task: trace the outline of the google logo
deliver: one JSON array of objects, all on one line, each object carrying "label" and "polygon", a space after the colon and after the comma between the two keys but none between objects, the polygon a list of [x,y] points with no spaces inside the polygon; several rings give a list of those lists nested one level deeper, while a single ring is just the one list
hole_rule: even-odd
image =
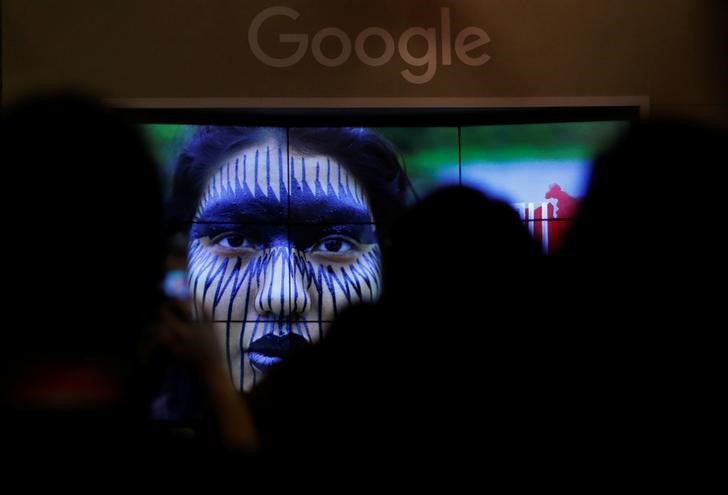
[{"label": "google logo", "polygon": [[[410,68],[400,71],[404,79],[413,84],[425,84],[434,77],[440,62],[444,66],[452,65],[452,51],[459,61],[468,66],[479,66],[485,64],[491,57],[482,50],[472,53],[477,49],[490,42],[490,37],[483,29],[473,26],[465,27],[455,35],[453,51],[449,8],[440,8],[440,32],[434,27],[413,26],[403,31],[395,43],[395,37],[384,28],[375,26],[365,28],[352,39],[346,32],[337,27],[325,27],[310,36],[306,33],[279,33],[278,40],[281,44],[290,45],[293,50],[289,56],[275,57],[266,52],[261,45],[259,34],[268,20],[277,16],[283,16],[295,21],[301,15],[297,10],[283,6],[274,6],[263,10],[254,17],[248,29],[248,39],[251,50],[257,59],[268,66],[281,68],[295,65],[305,56],[310,46],[311,55],[321,65],[327,67],[339,67],[351,59],[352,50],[360,62],[373,67],[381,66],[390,62],[396,51],[401,59],[412,68],[424,67],[424,71],[418,74]],[[410,42],[417,37],[424,40],[427,48],[424,54],[417,55],[410,52]],[[371,38],[379,38],[384,45],[384,52],[373,54],[366,49],[367,41]],[[322,44],[329,38],[334,39],[338,49],[336,54],[325,54],[322,50]],[[438,61],[438,37],[440,44],[440,56]]]}]

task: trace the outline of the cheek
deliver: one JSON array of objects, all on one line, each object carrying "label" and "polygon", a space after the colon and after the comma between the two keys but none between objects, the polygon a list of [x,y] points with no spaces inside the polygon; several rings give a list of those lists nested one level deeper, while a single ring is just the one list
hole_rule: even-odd
[{"label": "cheek", "polygon": [[204,249],[199,256],[191,257],[188,262],[188,269],[191,293],[193,300],[195,317],[209,319],[216,321],[244,320],[247,313],[245,309],[247,301],[250,306],[250,293],[254,286],[255,277],[252,273],[252,265],[254,258],[246,258],[218,256]]},{"label": "cheek", "polygon": [[380,258],[376,249],[361,254],[354,262],[343,264],[313,264],[317,272],[323,275],[321,287],[317,292],[321,309],[321,319],[325,321],[334,319],[337,313],[348,305],[360,302],[374,302],[378,299],[381,289],[381,267]]}]

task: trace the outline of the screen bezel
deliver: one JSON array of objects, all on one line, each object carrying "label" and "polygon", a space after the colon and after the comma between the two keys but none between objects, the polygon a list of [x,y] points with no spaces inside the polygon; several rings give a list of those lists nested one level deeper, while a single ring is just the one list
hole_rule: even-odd
[{"label": "screen bezel", "polygon": [[193,99],[176,98],[111,100],[110,105],[130,122],[136,124],[238,125],[245,126],[278,127],[433,127],[553,123],[619,120],[635,123],[647,117],[649,112],[649,98],[640,96],[630,97],[515,98],[320,98],[302,99],[270,98],[250,99],[203,98]]}]

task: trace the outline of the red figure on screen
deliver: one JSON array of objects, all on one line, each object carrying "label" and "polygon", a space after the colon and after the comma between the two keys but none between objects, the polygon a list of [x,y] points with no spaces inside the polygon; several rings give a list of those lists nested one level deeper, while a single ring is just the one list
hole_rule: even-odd
[{"label": "red figure on screen", "polygon": [[562,190],[559,184],[554,183],[549,186],[549,188],[544,197],[546,199],[556,199],[556,208],[557,206],[556,218],[565,219],[573,219],[577,212],[579,204],[579,200],[571,196],[566,192]]},{"label": "red figure on screen", "polygon": [[[546,253],[551,253],[557,250],[560,246],[568,229],[570,228],[579,206],[580,200],[570,195],[562,189],[559,184],[554,183],[549,186],[549,190],[545,193],[544,199],[556,199],[556,207],[551,203],[546,204],[546,212],[544,212],[542,207],[535,208],[533,217],[534,221],[532,233],[536,239],[541,242]],[[541,222],[542,219],[547,220],[559,219],[559,221],[548,221],[546,228]],[[548,229],[544,232],[544,228]]]}]

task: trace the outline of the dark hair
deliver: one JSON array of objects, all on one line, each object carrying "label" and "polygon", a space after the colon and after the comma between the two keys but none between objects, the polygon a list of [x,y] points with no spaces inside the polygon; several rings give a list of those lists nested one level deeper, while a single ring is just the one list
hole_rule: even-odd
[{"label": "dark hair", "polygon": [[375,221],[383,227],[377,229],[380,235],[404,207],[407,181],[399,154],[392,144],[371,130],[360,128],[289,128],[266,128],[223,126],[203,126],[193,136],[177,160],[170,209],[173,221],[185,223],[192,219],[193,213],[208,178],[223,156],[236,149],[247,147],[271,138],[284,142],[293,143],[296,150],[330,156],[342,165],[362,183],[368,195]]}]

